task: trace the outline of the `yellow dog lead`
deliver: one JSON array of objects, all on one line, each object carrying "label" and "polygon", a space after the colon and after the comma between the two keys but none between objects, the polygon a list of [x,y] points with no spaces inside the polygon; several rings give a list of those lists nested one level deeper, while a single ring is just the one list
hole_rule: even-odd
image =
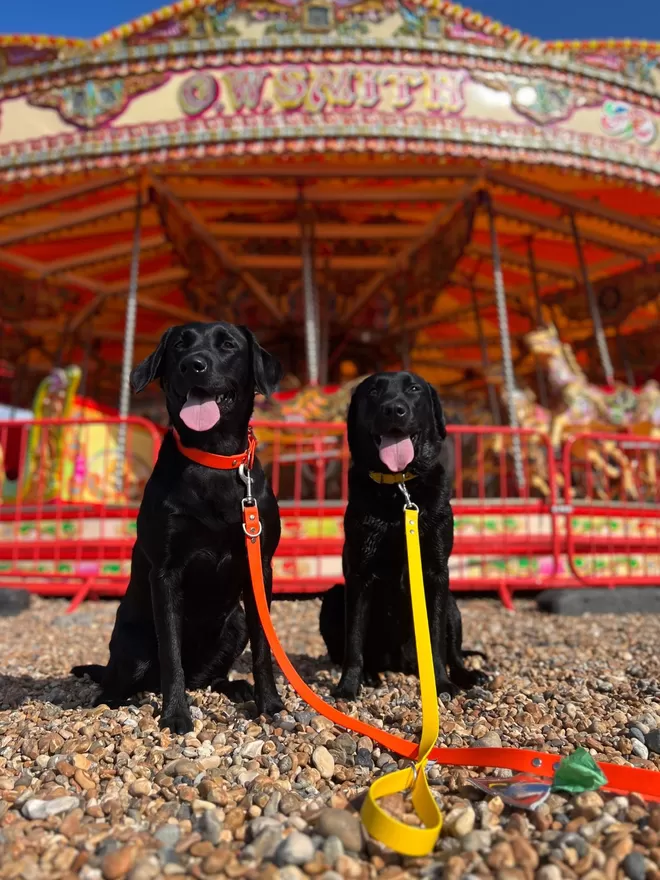
[{"label": "yellow dog lead", "polygon": [[[426,772],[428,755],[435,745],[439,732],[439,717],[435,675],[426,605],[418,526],[419,510],[411,501],[404,480],[395,480],[405,497],[404,518],[413,618],[421,693],[422,727],[418,759],[414,767],[401,770],[378,779],[371,785],[361,811],[362,820],[369,834],[398,853],[410,856],[421,856],[429,854],[433,850],[442,826],[442,815],[429,787]],[[400,792],[410,792],[413,806],[424,827],[417,827],[406,824],[385,811],[378,803],[381,798]]]}]

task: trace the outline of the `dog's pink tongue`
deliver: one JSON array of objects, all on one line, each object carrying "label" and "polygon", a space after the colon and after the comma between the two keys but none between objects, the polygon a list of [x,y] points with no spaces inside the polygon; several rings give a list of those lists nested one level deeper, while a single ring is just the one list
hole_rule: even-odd
[{"label": "dog's pink tongue", "polygon": [[200,432],[209,430],[220,421],[220,410],[216,401],[210,396],[198,391],[193,391],[189,392],[188,397],[180,412],[180,416],[184,424],[192,430]]},{"label": "dog's pink tongue", "polygon": [[382,462],[393,472],[402,472],[410,463],[414,457],[414,449],[410,437],[397,438],[393,437],[383,436],[379,448],[379,456]]}]

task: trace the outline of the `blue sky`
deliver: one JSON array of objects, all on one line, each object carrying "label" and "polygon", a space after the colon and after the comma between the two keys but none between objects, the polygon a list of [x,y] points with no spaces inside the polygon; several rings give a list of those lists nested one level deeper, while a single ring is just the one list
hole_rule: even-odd
[{"label": "blue sky", "polygon": [[[580,0],[478,0],[465,4],[508,25],[543,39],[624,37],[643,38],[660,41],[660,0]],[[38,33],[82,37],[91,37],[163,5],[156,0],[95,0],[55,0],[0,0],[0,33]]]}]

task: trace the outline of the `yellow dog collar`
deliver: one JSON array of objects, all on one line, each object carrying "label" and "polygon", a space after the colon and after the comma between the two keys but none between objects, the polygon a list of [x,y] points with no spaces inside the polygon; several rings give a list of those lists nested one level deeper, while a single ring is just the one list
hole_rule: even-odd
[{"label": "yellow dog collar", "polygon": [[392,474],[385,474],[371,471],[368,476],[377,483],[387,485],[402,484],[414,479],[417,475],[407,472]]}]

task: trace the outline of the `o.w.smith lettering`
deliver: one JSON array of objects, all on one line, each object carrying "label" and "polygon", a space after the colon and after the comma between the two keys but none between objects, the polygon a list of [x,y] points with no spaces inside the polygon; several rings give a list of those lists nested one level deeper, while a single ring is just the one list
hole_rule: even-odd
[{"label": "o.w.smith lettering", "polygon": [[360,109],[404,110],[416,108],[427,112],[458,113],[464,108],[463,85],[467,75],[463,72],[438,68],[433,70],[404,66],[342,65],[330,66],[283,65],[279,67],[246,67],[194,73],[184,79],[177,90],[181,111],[191,118],[212,111],[219,114],[233,114],[242,112],[261,113],[296,111],[314,114],[329,111]]}]

